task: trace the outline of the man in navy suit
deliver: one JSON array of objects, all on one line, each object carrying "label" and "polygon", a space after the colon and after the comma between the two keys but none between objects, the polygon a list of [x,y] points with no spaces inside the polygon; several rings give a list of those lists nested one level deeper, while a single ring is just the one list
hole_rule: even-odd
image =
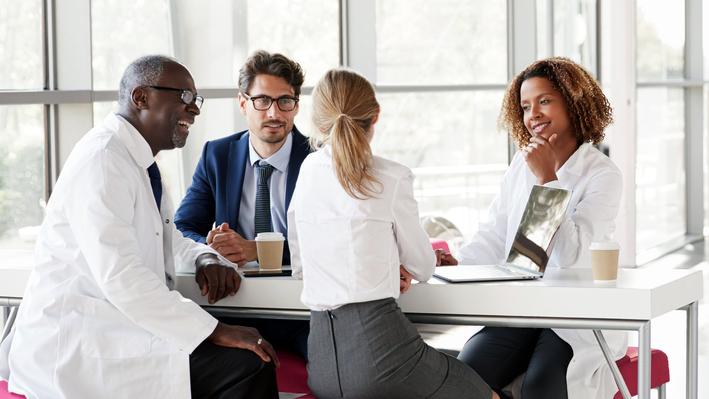
[{"label": "man in navy suit", "polygon": [[[258,51],[249,57],[239,72],[239,105],[249,129],[205,144],[191,184],[175,216],[175,225],[185,236],[209,245],[229,260],[240,265],[257,259],[255,234],[262,231],[276,231],[287,237],[286,214],[302,162],[311,150],[306,138],[294,127],[294,119],[299,109],[299,96],[304,77],[300,65],[280,54],[271,54],[265,51]],[[308,322],[245,320],[240,323],[257,327],[267,339],[277,345],[283,343],[305,356],[307,352]],[[287,241],[284,246],[283,264],[291,264]],[[210,286],[224,286],[217,281],[210,281]],[[262,189],[264,184],[268,186],[265,196]]]}]

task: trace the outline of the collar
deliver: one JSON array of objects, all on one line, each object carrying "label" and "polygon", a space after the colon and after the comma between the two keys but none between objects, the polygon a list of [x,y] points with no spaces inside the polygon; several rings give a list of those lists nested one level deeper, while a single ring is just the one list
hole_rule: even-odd
[{"label": "collar", "polygon": [[292,146],[292,132],[287,135],[286,141],[277,152],[265,159],[260,157],[254,148],[250,140],[249,141],[249,164],[253,167],[256,162],[263,160],[271,165],[279,171],[285,173],[287,169],[290,157]]},{"label": "collar", "polygon": [[579,176],[583,173],[583,169],[586,157],[589,152],[593,147],[591,143],[585,142],[572,154],[557,172],[557,175],[562,174],[571,174]]},{"label": "collar", "polygon": [[132,157],[141,168],[146,169],[155,161],[149,145],[145,139],[135,127],[123,117],[115,113],[111,113],[104,119],[104,124],[112,130],[116,132],[118,137],[124,144]]}]

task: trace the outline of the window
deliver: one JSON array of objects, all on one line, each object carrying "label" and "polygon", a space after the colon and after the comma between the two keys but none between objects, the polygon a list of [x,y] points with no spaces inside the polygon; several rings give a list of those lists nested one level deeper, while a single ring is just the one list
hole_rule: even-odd
[{"label": "window", "polygon": [[126,66],[135,59],[141,56],[149,54],[156,54],[173,55],[171,44],[171,34],[168,1],[162,0],[143,0],[132,2],[117,0],[91,0],[92,57],[93,79],[94,90],[117,90],[120,79]]},{"label": "window", "polygon": [[684,9],[684,2],[668,3],[661,0],[638,0],[637,5],[637,78],[639,82],[677,80],[684,79],[685,14]]},{"label": "window", "polygon": [[670,4],[659,0],[638,0],[637,5],[637,77],[638,81],[637,100],[636,223],[637,252],[641,253],[685,235],[687,231],[686,207],[685,138],[685,88],[671,87],[672,81],[685,81],[684,69],[685,19],[683,2]]},{"label": "window", "polygon": [[[339,1],[283,0],[253,0],[247,2],[246,12],[248,25],[247,36],[248,54],[261,48],[271,52],[280,52],[301,64],[305,72],[305,86],[313,86],[326,71],[339,65]],[[239,68],[244,60],[239,60]]]},{"label": "window", "polygon": [[[415,175],[415,196],[418,201],[421,215],[441,216],[453,222],[467,238],[477,230],[477,223],[485,217],[488,207],[499,190],[502,176],[507,167],[507,136],[496,129],[496,119],[502,99],[501,90],[463,92],[434,92],[399,94],[380,94],[381,118],[375,129],[373,145],[375,152],[412,168]],[[442,114],[436,115],[430,108],[432,104],[445,105],[445,109],[434,109]]]},{"label": "window", "polygon": [[44,86],[42,34],[42,2],[38,0],[31,0],[18,2],[10,0],[0,0],[0,61],[0,90],[40,89]]},{"label": "window", "polygon": [[[508,153],[507,136],[496,128],[496,122],[507,81],[507,10],[505,2],[446,0],[433,7],[426,1],[385,0],[376,2],[376,68],[378,96],[382,108],[380,121],[375,128],[373,149],[376,154],[399,162],[411,168],[415,176],[415,192],[421,216],[441,216],[453,222],[465,237],[471,237],[499,189],[502,175],[507,167]],[[455,249],[460,241],[451,243]]]},{"label": "window", "polygon": [[44,171],[44,148],[43,105],[13,105],[11,106],[0,106],[0,249],[5,257],[15,251],[21,252],[32,249],[43,215],[45,178]]},{"label": "window", "polygon": [[434,8],[428,0],[381,0],[376,3],[376,19],[377,41],[376,55],[377,65],[377,83],[393,85],[437,84],[505,83],[507,79],[507,35],[505,2],[451,0],[437,1]]},{"label": "window", "polygon": [[[44,111],[42,105],[0,105],[0,253],[4,259],[10,259],[13,266],[30,265],[32,260],[31,251],[42,219],[45,194],[45,180],[44,155],[45,151],[44,128]],[[19,2],[0,0],[0,91],[11,90],[41,90],[44,85],[43,34],[42,0],[31,0]],[[12,93],[7,93],[8,98],[12,101]]]},{"label": "window", "polygon": [[683,89],[671,88],[640,88],[637,92],[637,129],[638,133],[636,183],[637,243],[638,251],[650,249],[671,239],[683,236],[686,231],[686,223],[685,172],[683,159],[685,138]]},{"label": "window", "polygon": [[597,45],[596,41],[597,33],[596,23],[597,19],[597,0],[568,0],[564,1],[542,0],[537,0],[537,55],[539,59],[554,56],[562,56],[567,57],[584,66],[592,75],[597,76]]}]

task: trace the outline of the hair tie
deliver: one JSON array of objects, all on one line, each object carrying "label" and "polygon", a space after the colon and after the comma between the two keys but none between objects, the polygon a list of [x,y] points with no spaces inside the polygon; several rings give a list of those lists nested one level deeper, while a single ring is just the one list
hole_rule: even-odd
[{"label": "hair tie", "polygon": [[341,113],[336,116],[336,120],[342,118],[342,117],[347,118],[349,118],[349,115],[342,113]]}]

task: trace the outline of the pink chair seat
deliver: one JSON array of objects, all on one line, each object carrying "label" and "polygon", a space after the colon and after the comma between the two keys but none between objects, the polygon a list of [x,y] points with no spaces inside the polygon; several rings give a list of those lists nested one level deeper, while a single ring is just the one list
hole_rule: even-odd
[{"label": "pink chair seat", "polygon": [[[632,396],[637,395],[638,389],[638,347],[629,347],[625,356],[617,361],[618,368],[625,381]],[[664,352],[658,349],[651,349],[651,388],[656,388],[669,382],[670,378],[669,372],[668,357]],[[622,395],[619,390],[615,395],[613,399],[622,399]]]},{"label": "pink chair seat", "polygon": [[8,390],[8,383],[5,381],[0,381],[0,399],[26,399],[24,396],[11,393]]},{"label": "pink chair seat", "polygon": [[288,351],[278,350],[277,355],[280,361],[280,367],[276,370],[276,374],[279,392],[296,393],[301,393],[307,395],[298,398],[314,398],[307,384],[307,373],[306,362],[300,356]]}]

